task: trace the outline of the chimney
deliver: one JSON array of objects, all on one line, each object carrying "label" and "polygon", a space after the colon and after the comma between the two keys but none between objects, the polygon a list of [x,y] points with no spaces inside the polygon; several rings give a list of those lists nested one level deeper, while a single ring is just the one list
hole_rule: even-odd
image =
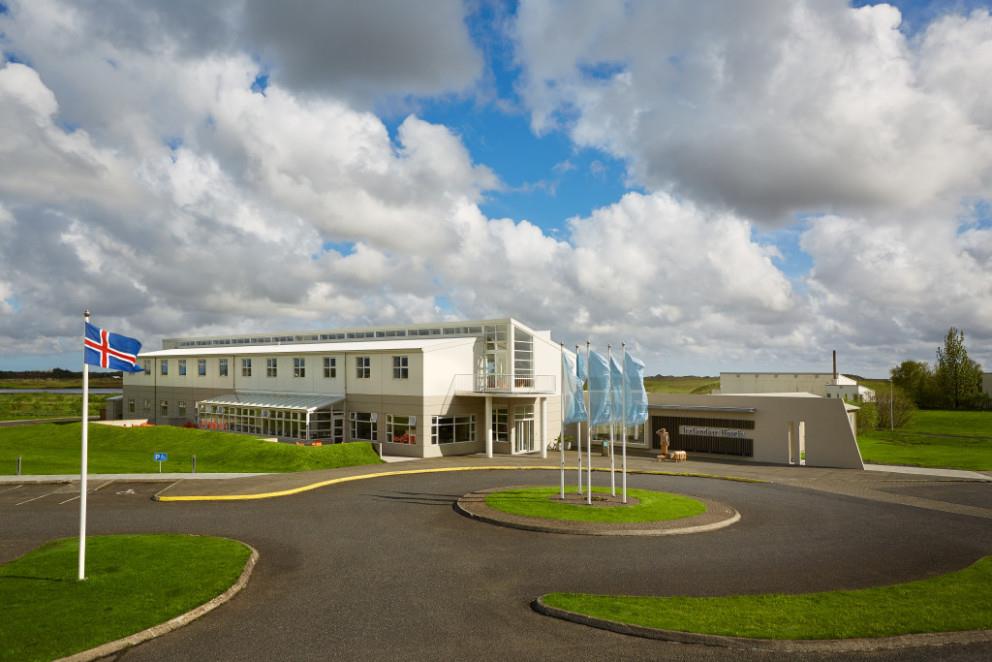
[{"label": "chimney", "polygon": [[835,382],[838,378],[837,363],[837,355],[836,350],[832,350],[833,364],[833,378]]}]

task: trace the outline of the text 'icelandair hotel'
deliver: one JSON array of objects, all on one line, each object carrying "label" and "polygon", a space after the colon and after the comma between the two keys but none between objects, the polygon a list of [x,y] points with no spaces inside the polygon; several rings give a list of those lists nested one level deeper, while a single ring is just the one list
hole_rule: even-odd
[{"label": "text 'icelandair hotel'", "polygon": [[[138,355],[144,371],[125,375],[120,417],[161,424],[186,425],[271,438],[328,443],[367,441],[382,444],[384,454],[429,457],[457,454],[545,454],[561,434],[561,348],[548,330],[535,330],[512,318],[288,333],[164,339],[162,349]],[[738,396],[649,394],[649,419],[645,425],[629,431],[628,446],[632,452],[651,452],[659,446],[657,432],[663,427],[669,432],[672,449],[708,456],[767,462],[863,467],[853,434],[854,407],[839,400],[792,393]],[[606,438],[606,428],[594,430],[598,438]]]}]

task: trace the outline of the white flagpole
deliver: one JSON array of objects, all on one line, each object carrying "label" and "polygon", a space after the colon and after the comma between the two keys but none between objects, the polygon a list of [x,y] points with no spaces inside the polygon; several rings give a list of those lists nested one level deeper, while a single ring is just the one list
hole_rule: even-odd
[{"label": "white flagpole", "polygon": [[[565,393],[565,376],[564,372],[566,365],[563,343],[559,343],[562,357],[562,377],[560,381],[561,395],[561,424],[559,438],[560,462],[560,500],[565,501],[565,453],[564,449],[565,435]],[[572,397],[575,397],[573,392]]]},{"label": "white flagpole", "polygon": [[[591,467],[592,425],[591,418],[591,405],[588,412],[587,447],[587,478],[586,482],[587,504],[591,506],[592,502]],[[591,370],[590,369],[589,357],[590,353],[590,342],[587,340],[587,371]],[[590,406],[591,404],[591,387],[590,389]]]},{"label": "white flagpole", "polygon": [[614,434],[615,402],[613,402],[612,365],[612,346],[608,344],[609,386],[609,396],[611,412],[610,420],[609,437],[610,476],[611,478],[611,496],[616,497],[615,464],[614,446],[615,442]]},{"label": "white flagpole", "polygon": [[[88,425],[88,365],[85,361],[85,344],[84,346],[83,379],[82,391],[83,395],[82,409],[81,466],[80,495],[80,532],[78,570],[78,580],[85,580],[85,555],[86,533],[87,497]],[[89,321],[90,313],[87,309],[84,313],[84,341],[86,336],[86,325]]]},{"label": "white flagpole", "polygon": [[627,457],[626,453],[627,433],[626,408],[626,396],[627,384],[625,371],[626,369],[626,357],[625,342],[622,342],[622,359],[621,363],[622,377],[623,381],[621,390],[622,400],[621,414],[622,428],[622,503],[627,504]]},{"label": "white flagpole", "polygon": [[[583,469],[582,454],[582,431],[581,422],[577,422],[576,430],[577,432],[576,438],[577,454],[577,474],[578,494],[583,495],[583,478],[582,473]],[[575,345],[576,357],[576,361],[578,361],[579,351],[579,345]],[[584,388],[581,390],[583,399],[585,398],[584,392]],[[588,371],[588,364],[587,366],[587,373]]]}]

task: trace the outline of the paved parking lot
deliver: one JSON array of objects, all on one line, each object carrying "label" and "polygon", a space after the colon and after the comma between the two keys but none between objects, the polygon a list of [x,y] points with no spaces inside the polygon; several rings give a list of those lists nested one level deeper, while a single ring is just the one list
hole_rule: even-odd
[{"label": "paved parking lot", "polygon": [[[722,531],[664,539],[597,539],[526,532],[479,523],[454,512],[454,499],[471,490],[510,484],[555,484],[558,475],[549,471],[503,471],[395,476],[338,485],[284,498],[244,502],[156,503],[149,497],[169,484],[130,482],[93,485],[89,518],[91,533],[176,531],[231,536],[254,545],[262,557],[248,588],[227,605],[172,634],[124,653],[121,660],[402,659],[406,660],[609,659],[798,659],[788,656],[673,644],[622,636],[539,616],[528,605],[539,594],[556,590],[613,593],[714,595],[741,592],[796,592],[870,586],[913,579],[958,569],[992,552],[992,524],[989,519],[776,484],[752,484],[683,477],[631,476],[631,486],[677,491],[724,501],[741,511],[743,521]],[[24,486],[16,489],[0,488],[1,560],[7,560],[51,538],[77,534],[78,504],[72,486]],[[953,646],[872,654],[871,660],[987,660],[992,654],[988,646]]]}]

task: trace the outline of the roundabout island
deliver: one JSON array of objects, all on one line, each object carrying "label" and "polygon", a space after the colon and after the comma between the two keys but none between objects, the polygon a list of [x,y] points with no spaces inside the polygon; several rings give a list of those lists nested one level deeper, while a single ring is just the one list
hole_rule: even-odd
[{"label": "roundabout island", "polygon": [[606,488],[593,488],[591,499],[574,491],[566,491],[564,501],[558,486],[514,486],[493,488],[467,493],[457,500],[456,509],[463,514],[487,523],[537,532],[580,535],[615,536],[652,536],[695,533],[719,529],[739,521],[741,515],[733,508],[720,502],[668,492],[644,489],[629,489],[627,503],[622,503],[621,497]]}]

